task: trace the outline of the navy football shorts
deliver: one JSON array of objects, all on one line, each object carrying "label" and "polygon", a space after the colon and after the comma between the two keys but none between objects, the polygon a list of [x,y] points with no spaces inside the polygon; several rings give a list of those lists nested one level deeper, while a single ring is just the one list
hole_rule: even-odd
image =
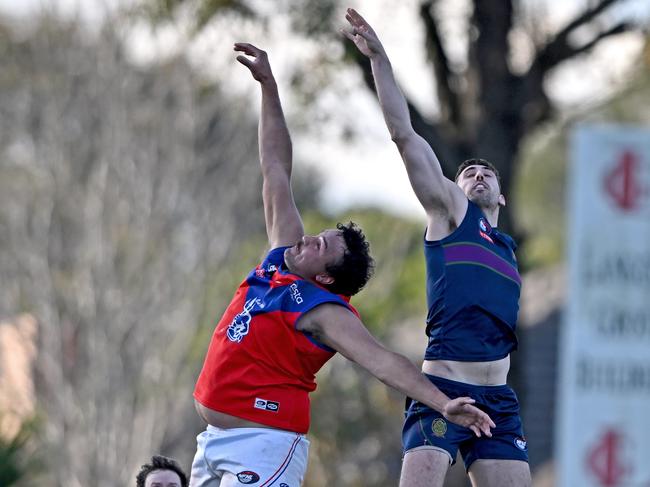
[{"label": "navy football shorts", "polygon": [[451,464],[455,463],[456,456],[459,448],[467,470],[476,459],[499,459],[528,461],[527,447],[519,414],[519,405],[517,397],[509,385],[489,386],[476,386],[434,376],[427,375],[430,381],[451,399],[466,396],[476,400],[475,406],[487,413],[496,424],[496,428],[491,429],[492,437],[476,437],[470,429],[449,422],[438,412],[419,402],[407,398],[402,439],[404,453],[410,450],[433,447],[444,450],[450,455]]}]

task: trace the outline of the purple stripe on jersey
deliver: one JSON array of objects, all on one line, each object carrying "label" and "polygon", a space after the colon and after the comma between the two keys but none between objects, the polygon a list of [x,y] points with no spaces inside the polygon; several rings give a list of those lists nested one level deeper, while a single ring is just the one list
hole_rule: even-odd
[{"label": "purple stripe on jersey", "polygon": [[471,243],[460,243],[444,246],[443,245],[445,262],[447,265],[452,264],[466,264],[483,266],[508,278],[514,281],[519,285],[521,284],[521,279],[517,270],[514,266],[501,257],[480,245]]}]

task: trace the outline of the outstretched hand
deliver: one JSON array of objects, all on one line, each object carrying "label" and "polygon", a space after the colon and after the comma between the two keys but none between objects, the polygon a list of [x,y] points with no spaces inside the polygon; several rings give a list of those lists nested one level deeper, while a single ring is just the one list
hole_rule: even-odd
[{"label": "outstretched hand", "polygon": [[445,406],[442,413],[446,419],[454,423],[471,429],[477,437],[481,437],[482,433],[489,437],[492,436],[490,429],[496,427],[495,423],[491,419],[487,414],[471,404],[476,401],[468,397],[461,397],[449,401]]},{"label": "outstretched hand", "polygon": [[246,56],[240,55],[236,57],[237,61],[247,67],[250,71],[254,79],[262,83],[273,79],[273,76],[268,57],[266,52],[249,43],[234,43],[234,51],[243,52]]},{"label": "outstretched hand", "polygon": [[377,35],[368,22],[354,9],[348,7],[346,15],[346,19],[351,26],[351,30],[342,29],[341,32],[356,45],[360,52],[369,58],[371,58],[378,54],[384,53],[384,49]]}]

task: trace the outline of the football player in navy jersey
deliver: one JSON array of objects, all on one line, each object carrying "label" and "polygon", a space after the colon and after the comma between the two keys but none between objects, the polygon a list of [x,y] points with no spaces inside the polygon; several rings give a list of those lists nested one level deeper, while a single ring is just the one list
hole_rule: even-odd
[{"label": "football player in navy jersey", "polygon": [[350,27],[343,32],[370,61],[377,93],[386,124],[402,158],[413,189],[426,213],[427,225],[424,242],[428,312],[426,322],[427,343],[422,369],[433,384],[450,397],[470,396],[497,424],[492,436],[477,437],[467,428],[449,423],[439,412],[414,398],[408,399],[402,438],[404,455],[400,485],[404,487],[441,487],[448,469],[460,451],[474,487],[531,486],[527,450],[516,395],[506,383],[510,364],[510,353],[518,346],[515,332],[521,283],[514,252],[516,247],[512,238],[496,229],[500,207],[505,205],[497,171],[491,163],[483,159],[469,159],[460,165],[454,181],[446,178],[434,151],[413,129],[406,101],[395,80],[390,62],[376,33],[364,18],[353,9],[348,9],[346,17]]}]

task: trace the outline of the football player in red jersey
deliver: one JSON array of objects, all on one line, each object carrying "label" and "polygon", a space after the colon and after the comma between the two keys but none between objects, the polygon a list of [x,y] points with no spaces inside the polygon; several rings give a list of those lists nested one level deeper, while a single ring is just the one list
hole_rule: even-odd
[{"label": "football player in red jersey", "polygon": [[474,406],[471,397],[461,397],[452,401],[429,382],[407,358],[388,350],[372,337],[348,300],[363,287],[371,275],[372,261],[363,232],[352,223],[325,230],[317,235],[306,236],[291,191],[292,147],[276,84],[266,53],[251,44],[239,43],[233,48],[242,54],[236,59],[248,69],[261,86],[262,102],[259,129],[260,160],[263,177],[263,200],[270,251],[262,262],[243,281],[215,330],[194,393],[197,410],[208,426],[197,438],[198,448],[192,467],[190,486],[222,487],[242,484],[299,486],[307,467],[309,415],[309,393],[315,389],[315,372],[337,352],[362,366],[381,381],[441,412],[446,419],[469,428],[478,436],[489,435],[493,424],[487,415]]}]

